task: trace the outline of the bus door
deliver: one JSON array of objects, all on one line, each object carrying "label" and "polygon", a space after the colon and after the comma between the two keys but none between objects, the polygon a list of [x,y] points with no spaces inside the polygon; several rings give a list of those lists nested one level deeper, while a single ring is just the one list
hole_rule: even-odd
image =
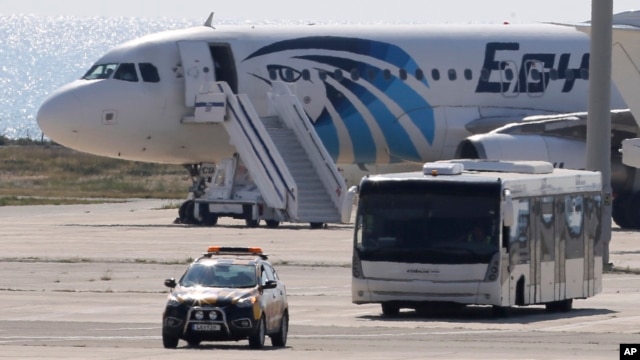
[{"label": "bus door", "polygon": [[586,296],[592,296],[601,291],[602,258],[600,236],[600,229],[602,197],[598,194],[585,197],[585,211],[584,215],[585,227],[585,256],[584,267],[585,283],[583,287],[583,291]]},{"label": "bus door", "polygon": [[513,201],[515,218],[515,223],[511,226],[508,246],[509,260],[509,291],[511,304],[522,305],[528,304],[530,300],[530,286],[527,285],[532,281],[530,265],[531,259],[529,242],[531,229],[530,222],[530,203],[529,199],[518,199]]},{"label": "bus door", "polygon": [[536,303],[540,301],[540,276],[541,268],[540,270],[541,263],[540,252],[540,233],[539,235],[540,227],[538,222],[539,204],[539,199],[530,199],[531,205],[530,217],[529,221],[530,225],[529,248],[530,259],[529,276],[529,294],[528,303],[531,304]]},{"label": "bus door", "polygon": [[556,259],[555,213],[554,198],[549,196],[535,199],[534,209],[532,219],[533,231],[536,245],[535,248],[536,253],[535,262],[532,258],[532,268],[535,267],[536,282],[537,286],[536,298],[536,302],[550,302],[555,300],[555,283]]},{"label": "bus door", "polygon": [[555,253],[556,253],[555,260],[554,301],[566,299],[566,244],[568,236],[564,213],[565,203],[563,196],[558,196],[555,201],[555,208],[558,215],[555,218],[556,240]]},{"label": "bus door", "polygon": [[584,223],[584,196],[581,194],[564,195],[564,212],[562,218],[565,230],[565,243],[564,247],[565,253],[565,277],[566,289],[565,298],[578,298],[587,296],[583,293],[585,272],[585,258]]}]

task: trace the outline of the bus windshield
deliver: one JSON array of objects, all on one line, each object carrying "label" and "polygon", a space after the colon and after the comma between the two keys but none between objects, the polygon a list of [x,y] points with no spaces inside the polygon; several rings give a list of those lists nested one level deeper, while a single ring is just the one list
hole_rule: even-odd
[{"label": "bus windshield", "polygon": [[414,192],[401,194],[395,193],[382,193],[368,194],[360,199],[356,227],[355,246],[366,260],[383,261],[429,263],[487,263],[498,249],[498,242],[500,230],[499,197],[481,192],[476,194],[447,192],[439,193]]}]

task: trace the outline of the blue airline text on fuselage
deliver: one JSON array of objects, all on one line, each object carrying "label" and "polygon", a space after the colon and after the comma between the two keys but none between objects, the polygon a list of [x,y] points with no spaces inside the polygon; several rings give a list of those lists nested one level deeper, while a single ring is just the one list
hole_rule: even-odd
[{"label": "blue airline text on fuselage", "polygon": [[562,89],[563,94],[569,92],[573,89],[576,80],[588,80],[589,54],[583,52],[578,68],[570,68],[571,53],[556,54],[552,53],[525,53],[515,59],[513,52],[520,51],[520,43],[514,42],[491,42],[486,44],[485,56],[481,75],[476,88],[476,93],[544,93],[551,81],[563,80]]}]

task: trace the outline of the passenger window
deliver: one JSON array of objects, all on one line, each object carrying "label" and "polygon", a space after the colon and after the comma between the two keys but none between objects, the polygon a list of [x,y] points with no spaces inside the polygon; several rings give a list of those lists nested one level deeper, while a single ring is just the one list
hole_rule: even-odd
[{"label": "passenger window", "polygon": [[405,80],[407,79],[407,71],[404,69],[400,69],[399,74],[400,79]]},{"label": "passenger window", "polygon": [[302,76],[303,80],[308,81],[310,80],[310,71],[306,69],[305,68],[302,72]]},{"label": "passenger window", "polygon": [[480,76],[483,81],[488,81],[490,77],[490,73],[488,69],[484,68],[481,70],[481,74]]},{"label": "passenger window", "polygon": [[372,81],[375,79],[376,75],[376,74],[375,70],[371,69],[370,69],[367,71],[369,80]]},{"label": "passenger window", "polygon": [[514,73],[512,69],[511,68],[507,68],[509,69],[506,69],[504,74],[507,81],[512,81],[514,78]]},{"label": "passenger window", "polygon": [[565,76],[566,81],[571,81],[575,80],[575,75],[573,71],[574,70],[566,70],[565,75]]},{"label": "passenger window", "polygon": [[266,274],[268,280],[276,280],[276,278],[274,272],[274,271],[270,266],[264,265],[264,270]]},{"label": "passenger window", "polygon": [[269,78],[272,80],[277,80],[277,71],[273,68],[269,68]]},{"label": "passenger window", "polygon": [[138,80],[137,72],[133,63],[122,63],[117,69],[114,76],[114,79],[122,80],[132,82],[137,82]]},{"label": "passenger window", "polygon": [[472,70],[468,69],[465,69],[464,74],[465,79],[468,80],[472,80],[473,76],[472,74]]},{"label": "passenger window", "polygon": [[327,78],[327,72],[323,70],[320,70],[318,74],[318,75],[320,79],[320,80],[325,81]]},{"label": "passenger window", "polygon": [[351,73],[351,78],[354,82],[355,81],[359,80],[360,76],[359,75],[359,71],[356,69],[352,69],[350,75]]},{"label": "passenger window", "polygon": [[457,79],[457,74],[455,69],[449,69],[448,72],[448,76],[449,80],[454,81]]},{"label": "passenger window", "polygon": [[541,79],[541,75],[539,70],[534,68],[532,68],[530,72],[530,77],[531,75],[532,80],[537,81],[538,81]]},{"label": "passenger window", "polygon": [[584,80],[588,80],[589,78],[589,72],[587,68],[581,68],[580,70],[581,78]]},{"label": "passenger window", "polygon": [[383,76],[385,80],[391,80],[391,71],[387,69],[386,68],[383,72]]},{"label": "passenger window", "polygon": [[422,70],[421,69],[417,69],[415,73],[415,76],[417,80],[422,81],[424,78],[424,74]]},{"label": "passenger window", "polygon": [[276,280],[275,276],[273,272],[269,266],[263,265],[261,275],[261,285],[265,285],[269,280]]},{"label": "passenger window", "polygon": [[431,73],[432,77],[434,81],[438,81],[440,79],[440,75],[439,70],[435,69],[433,69]]},{"label": "passenger window", "polygon": [[153,64],[149,63],[142,63],[138,64],[141,75],[144,82],[157,83],[160,81],[159,75],[157,69]]},{"label": "passenger window", "polygon": [[343,80],[343,74],[342,70],[338,69],[337,68],[334,72],[335,80],[339,82]]}]

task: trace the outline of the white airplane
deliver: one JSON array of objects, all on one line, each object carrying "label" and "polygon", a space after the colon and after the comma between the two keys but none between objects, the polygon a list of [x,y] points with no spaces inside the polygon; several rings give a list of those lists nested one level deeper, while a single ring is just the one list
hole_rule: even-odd
[{"label": "white airplane", "polygon": [[[198,164],[218,163],[238,152],[229,135],[219,123],[194,124],[190,119],[201,104],[195,101],[204,83],[226,82],[233,92],[246,95],[260,117],[273,114],[268,95],[277,83],[284,82],[300,103],[333,161],[345,170],[347,181],[356,185],[363,174],[403,170],[425,162],[456,157],[547,160],[561,167],[585,168],[585,114],[588,98],[589,36],[573,28],[549,24],[517,25],[405,25],[211,26],[211,16],[204,26],[149,35],[118,46],[99,59],[83,77],[52,93],[39,110],[37,120],[45,135],[66,147],[102,156],[139,161],[188,165],[197,174]],[[635,196],[635,169],[622,165],[614,152],[614,190],[625,196]],[[627,110],[613,113],[614,144],[636,135],[637,127]],[[636,216],[626,226],[640,228],[640,207],[628,207],[629,216]],[[625,103],[616,89],[612,89],[612,109],[626,109]]]}]

